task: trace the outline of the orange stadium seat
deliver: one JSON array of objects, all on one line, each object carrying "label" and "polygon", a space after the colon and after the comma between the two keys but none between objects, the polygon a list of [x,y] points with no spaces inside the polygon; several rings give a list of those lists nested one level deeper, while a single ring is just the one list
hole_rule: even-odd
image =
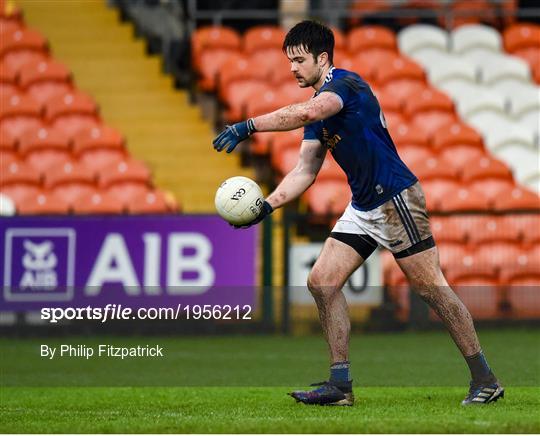
[{"label": "orange stadium seat", "polygon": [[24,162],[17,161],[6,165],[2,165],[0,177],[0,186],[11,185],[9,184],[21,183],[35,185],[40,185],[41,181],[40,174],[30,165]]},{"label": "orange stadium seat", "polygon": [[17,72],[25,65],[32,62],[46,61],[50,59],[47,52],[30,50],[18,50],[9,52],[1,59],[2,63]]},{"label": "orange stadium seat", "polygon": [[17,85],[12,83],[4,82],[0,82],[0,101],[11,98],[13,96],[21,93],[21,91]]},{"label": "orange stadium seat", "polygon": [[533,71],[538,68],[538,66],[540,63],[540,46],[536,46],[532,47],[527,47],[519,49],[513,52],[513,55],[519,57],[527,62]]},{"label": "orange stadium seat", "polygon": [[413,127],[422,130],[427,134],[431,136],[439,129],[443,127],[448,124],[455,122],[457,119],[455,113],[447,111],[433,110],[432,111],[420,112],[412,116],[411,120]]},{"label": "orange stadium seat", "polygon": [[17,143],[16,137],[11,134],[7,131],[3,129],[0,129],[0,150],[8,150],[15,151],[15,150]]},{"label": "orange stadium seat", "polygon": [[300,147],[303,137],[302,129],[298,129],[290,132],[275,132],[277,133],[272,139],[270,145],[270,160],[272,165],[282,177],[283,176],[292,170],[296,165],[298,161]]},{"label": "orange stadium seat", "polygon": [[86,116],[97,117],[97,105],[92,97],[79,91],[75,91],[57,97],[47,102],[45,109],[45,115],[47,120],[52,123],[56,121],[59,118],[65,116],[79,115]]},{"label": "orange stadium seat", "polygon": [[317,182],[310,187],[306,194],[309,208],[314,215],[324,216],[327,215],[336,216],[342,214],[351,199],[351,193],[347,183],[331,180]]},{"label": "orange stadium seat", "polygon": [[[251,153],[258,155],[264,155],[268,154],[273,138],[277,132],[258,132],[251,135],[250,148]],[[245,119],[245,117],[242,118]]]},{"label": "orange stadium seat", "polygon": [[28,129],[19,137],[19,151],[27,163],[31,164],[37,171],[42,172],[52,165],[69,160],[71,154],[69,137],[63,132],[52,128],[41,127],[36,129]]},{"label": "orange stadium seat", "polygon": [[[452,15],[452,20],[451,22],[453,28],[467,24],[471,24],[483,22],[492,25],[497,25],[497,20],[495,7],[489,0],[453,0],[450,4],[450,8]],[[442,27],[451,24],[446,22],[444,14],[441,23]]]},{"label": "orange stadium seat", "polygon": [[404,123],[405,123],[406,118],[399,112],[393,111],[385,111],[383,115],[386,122],[387,128],[390,129],[394,127],[394,126],[398,126]]},{"label": "orange stadium seat", "polygon": [[138,198],[143,197],[150,191],[152,187],[149,181],[145,184],[134,181],[130,182],[116,183],[104,191],[122,200],[125,205],[129,205],[131,201]]},{"label": "orange stadium seat", "polygon": [[331,29],[334,35],[334,48],[338,50],[347,50],[347,38],[344,34],[339,28],[335,27],[331,27]]},{"label": "orange stadium seat", "polygon": [[36,83],[49,81],[56,82],[67,82],[71,80],[71,71],[63,64],[54,60],[42,60],[38,61],[33,61],[25,64],[19,71],[19,84],[22,88],[26,89],[30,86]]},{"label": "orange stadium seat", "polygon": [[366,81],[370,84],[374,84],[375,80],[374,73],[374,68],[368,64],[364,63],[358,57],[346,56],[339,61],[341,62],[337,65],[339,69],[340,68],[352,71],[358,74]]},{"label": "orange stadium seat", "polygon": [[392,80],[391,82],[385,84],[382,88],[383,91],[395,96],[395,99],[403,103],[408,99],[415,98],[422,90],[426,89],[427,85],[423,79],[407,79]]},{"label": "orange stadium seat", "polygon": [[[274,76],[281,77],[285,75],[284,70],[287,70],[289,79],[293,77],[292,73],[290,71],[290,63],[280,48],[270,48],[266,49],[258,50],[249,55],[250,63],[251,68],[256,64],[260,70],[264,71],[264,78],[272,81],[276,84],[281,83],[274,79]],[[278,74],[274,74],[277,70]]]},{"label": "orange stadium seat", "polygon": [[249,99],[254,98],[268,91],[272,90],[271,86],[264,81],[247,79],[248,80],[238,80],[221,88],[223,97],[223,101],[227,107],[224,116],[226,122],[230,123],[234,123],[245,119],[245,109],[246,103]]},{"label": "orange stadium seat", "polygon": [[45,191],[41,191],[35,195],[27,196],[21,199],[17,204],[17,210],[19,214],[28,215],[55,214],[67,214],[69,211],[69,204],[64,198],[54,193]]},{"label": "orange stadium seat", "polygon": [[372,25],[374,26],[364,26],[355,28],[350,31],[347,38],[348,51],[352,54],[366,50],[366,49],[379,48],[397,51],[397,46],[396,37],[393,31],[385,27]]},{"label": "orange stadium seat", "polygon": [[515,188],[515,183],[512,179],[502,178],[487,178],[475,180],[469,183],[469,186],[473,188],[484,192],[492,204],[495,199],[496,198],[501,195],[501,192],[506,192],[510,189]]},{"label": "orange stadium seat", "polygon": [[268,26],[256,26],[252,27],[246,31],[243,37],[243,45],[244,51],[249,54],[259,50],[271,48],[277,48],[281,49],[286,34],[286,30],[278,26]]},{"label": "orange stadium seat", "polygon": [[[24,28],[24,24],[18,19],[10,19],[10,17],[2,16],[0,14],[0,34],[4,33],[9,34],[14,32],[18,30],[22,30]],[[2,8],[2,4],[0,2],[0,9]]]},{"label": "orange stadium seat", "polygon": [[105,149],[124,149],[125,145],[125,139],[121,133],[107,126],[100,126],[81,130],[73,136],[73,150],[75,154],[80,155],[90,150]]},{"label": "orange stadium seat", "polygon": [[291,100],[297,102],[304,102],[308,100],[313,96],[314,92],[311,87],[307,88],[300,88],[297,83],[290,81],[292,82],[287,82],[280,85],[277,89],[281,94],[290,96]]},{"label": "orange stadium seat", "polygon": [[439,157],[432,157],[425,160],[418,160],[411,163],[413,172],[421,181],[434,180],[458,180],[458,174],[457,169],[453,166],[452,161]]},{"label": "orange stadium seat", "polygon": [[375,74],[379,68],[390,65],[394,60],[401,59],[400,55],[396,51],[387,49],[373,48],[374,49],[365,50],[359,53],[350,56],[354,61],[365,66],[363,71],[371,71],[370,75],[373,76],[373,80],[375,81]]},{"label": "orange stadium seat", "polygon": [[230,65],[236,60],[238,61],[242,59],[246,62],[245,56],[238,51],[224,48],[213,49],[205,50],[201,55],[201,65],[198,70],[200,77],[197,83],[199,87],[202,91],[210,92],[215,90],[217,85],[218,75],[221,75],[228,72],[223,66],[228,61]]},{"label": "orange stadium seat", "polygon": [[42,109],[40,104],[31,98],[21,94],[17,94],[5,99],[0,102],[0,126],[14,136],[18,136],[26,126],[26,121],[31,120],[29,124],[32,125],[34,120],[41,124],[41,117]]},{"label": "orange stadium seat", "polygon": [[247,101],[246,108],[246,118],[249,118],[261,115],[266,113],[271,112],[290,103],[290,99],[278,92],[270,90],[259,96],[259,99],[255,100],[251,100]]},{"label": "orange stadium seat", "polygon": [[463,243],[462,241],[438,241],[438,248],[439,256],[441,267],[445,270],[449,269],[457,265],[459,265],[463,258],[469,255],[469,251]]},{"label": "orange stadium seat", "polygon": [[378,13],[383,12],[390,10],[392,6],[391,2],[384,0],[355,0],[350,4],[349,8],[352,13],[349,19],[349,23],[352,25],[359,25],[362,21],[374,16]]},{"label": "orange stadium seat", "polygon": [[435,156],[433,152],[429,149],[425,147],[421,146],[413,145],[398,146],[398,153],[401,158],[409,168],[414,169],[417,165],[423,167],[426,161],[433,159]]},{"label": "orange stadium seat", "polygon": [[444,242],[456,243],[463,244],[466,240],[466,233],[463,227],[460,225],[458,220],[454,218],[434,216],[430,218],[430,226],[434,238],[437,243]]},{"label": "orange stadium seat", "polygon": [[[334,159],[333,157],[327,156],[323,163],[319,172],[317,176],[317,182],[324,181],[339,181],[343,183],[347,183],[347,178],[344,172]],[[298,156],[298,153],[295,155]]]},{"label": "orange stadium seat", "polygon": [[2,33],[2,38],[0,38],[0,59],[2,58],[11,52],[24,50],[29,51],[36,51],[47,52],[48,48],[47,41],[45,37],[35,30],[22,28],[15,30],[12,32],[6,32]]},{"label": "orange stadium seat", "polygon": [[229,27],[221,26],[206,26],[198,29],[193,33],[191,38],[192,52],[192,60],[197,70],[201,69],[202,63],[201,54],[206,50],[218,48],[239,51],[241,47],[241,37],[235,30]]},{"label": "orange stadium seat", "polygon": [[492,265],[499,269],[505,266],[510,266],[514,265],[521,254],[524,251],[518,242],[492,241],[494,242],[485,242],[478,246],[475,253],[476,261],[481,265]]},{"label": "orange stadium seat", "polygon": [[73,212],[77,214],[122,214],[125,210],[125,206],[123,201],[114,195],[106,192],[100,192],[96,190],[95,192],[87,193],[77,198],[72,204]]},{"label": "orange stadium seat", "polygon": [[427,209],[430,211],[437,211],[441,210],[441,204],[446,201],[447,196],[457,195],[456,194],[462,185],[457,180],[447,179],[442,179],[433,179],[425,181],[421,184],[425,194]]},{"label": "orange stadium seat", "polygon": [[462,177],[464,182],[471,182],[476,180],[489,179],[497,179],[512,180],[512,173],[509,167],[504,163],[498,159],[487,156],[484,156],[476,162],[471,162],[470,165],[464,166],[462,172]]},{"label": "orange stadium seat", "polygon": [[481,191],[476,190],[472,188],[462,187],[454,192],[450,192],[445,197],[443,201],[440,201],[439,206],[440,210],[448,212],[486,210],[490,208],[489,198]]},{"label": "orange stadium seat", "polygon": [[225,61],[222,66],[217,81],[220,92],[220,96],[223,98],[221,94],[221,89],[234,81],[252,79],[264,81],[269,79],[269,71],[258,68],[253,59],[241,56],[240,57],[234,56]]},{"label": "orange stadium seat", "polygon": [[442,127],[435,132],[433,136],[433,146],[434,148],[443,150],[449,147],[456,146],[462,146],[464,145],[477,148],[483,151],[483,143],[482,136],[477,131],[465,124],[459,122],[452,123]]},{"label": "orange stadium seat", "polygon": [[57,164],[48,168],[45,172],[45,179],[44,183],[45,187],[66,200],[71,205],[79,197],[94,191],[96,187],[96,179],[95,172],[90,169],[83,164],[76,161],[65,161],[67,162]]},{"label": "orange stadium seat", "polygon": [[499,195],[494,200],[494,208],[497,210],[509,210],[524,209],[540,211],[540,197],[535,193],[524,188],[517,186],[515,187],[509,187],[500,191]]},{"label": "orange stadium seat", "polygon": [[422,147],[429,148],[429,139],[428,135],[424,132],[420,130],[412,128],[408,123],[403,123],[393,126],[389,126],[389,130],[392,138],[394,142],[398,148],[398,151],[403,147],[411,145],[418,147]]},{"label": "orange stadium seat", "polygon": [[510,305],[512,317],[521,318],[538,318],[540,315],[540,272],[538,269],[538,263],[536,267],[525,269],[506,272],[505,277],[505,282],[507,290],[507,298]]},{"label": "orange stadium seat", "polygon": [[377,92],[376,96],[379,103],[385,114],[385,115],[390,112],[401,112],[403,108],[403,102],[395,97],[392,93],[384,89],[380,90],[382,91]]},{"label": "orange stadium seat", "polygon": [[434,148],[435,151],[438,151],[438,155],[445,159],[450,160],[460,173],[464,167],[468,165],[472,162],[476,162],[486,155],[484,149],[464,144],[462,145],[453,145],[440,149]]},{"label": "orange stadium seat", "polygon": [[134,197],[128,204],[128,212],[134,214],[154,214],[167,213],[171,212],[165,196],[162,191],[156,190],[147,192],[145,195]]},{"label": "orange stadium seat", "polygon": [[0,83],[5,84],[11,84],[16,87],[17,74],[16,70],[11,67],[3,62],[1,62],[0,65]]},{"label": "orange stadium seat", "polygon": [[349,58],[349,54],[346,50],[342,49],[334,49],[333,56],[333,64],[339,68],[343,68],[341,67],[340,67],[344,61],[348,58]]},{"label": "orange stadium seat", "polygon": [[94,149],[89,149],[81,150],[75,155],[78,157],[79,161],[92,170],[96,172],[105,167],[111,164],[120,162],[128,157],[125,148],[96,148]]},{"label": "orange stadium seat", "polygon": [[0,192],[9,197],[16,205],[23,200],[28,197],[33,197],[37,195],[42,192],[42,188],[38,185],[32,185],[24,183],[16,183],[3,186],[0,183]]},{"label": "orange stadium seat", "polygon": [[529,23],[517,23],[507,28],[503,33],[503,39],[505,50],[510,53],[514,53],[518,50],[531,47],[540,47],[540,25]]},{"label": "orange stadium seat", "polygon": [[405,102],[404,109],[405,116],[411,117],[417,114],[434,111],[441,112],[453,112],[454,108],[454,105],[451,99],[445,94],[432,88],[426,88],[417,94],[416,98],[410,99]]},{"label": "orange stadium seat", "polygon": [[51,125],[66,132],[70,136],[74,135],[80,130],[99,126],[100,124],[97,105],[91,97],[81,92],[76,91],[60,96],[56,97],[48,101],[45,106],[45,116]]},{"label": "orange stadium seat", "polygon": [[501,292],[496,274],[494,273],[481,273],[477,271],[472,271],[468,273],[461,271],[455,274],[452,269],[448,274],[448,279],[453,289],[463,302],[470,312],[474,319],[494,319],[499,318],[500,312]]},{"label": "orange stadium seat", "polygon": [[98,171],[98,184],[101,188],[110,190],[114,188],[116,193],[122,193],[127,199],[134,193],[138,193],[142,190],[146,191],[151,185],[151,176],[150,171],[144,163],[133,159],[128,159],[112,163],[103,168]]},{"label": "orange stadium seat", "polygon": [[513,214],[511,215],[505,215],[502,219],[508,223],[506,225],[515,227],[519,231],[521,239],[527,244],[540,244],[540,214]]},{"label": "orange stadium seat", "polygon": [[383,85],[395,80],[418,80],[425,81],[425,73],[421,66],[409,58],[403,57],[397,57],[384,64],[377,65],[375,71],[375,77],[377,82],[381,85]]}]

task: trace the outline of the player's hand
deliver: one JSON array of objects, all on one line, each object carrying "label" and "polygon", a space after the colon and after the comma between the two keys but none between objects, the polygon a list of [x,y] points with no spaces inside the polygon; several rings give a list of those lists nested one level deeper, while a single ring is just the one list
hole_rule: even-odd
[{"label": "player's hand", "polygon": [[261,222],[264,218],[272,213],[274,209],[272,207],[267,201],[264,201],[260,212],[258,216],[252,221],[244,225],[233,225],[233,227],[237,229],[241,229],[248,228]]},{"label": "player's hand", "polygon": [[237,145],[256,131],[252,117],[246,121],[240,122],[230,126],[226,126],[226,129],[219,134],[213,141],[214,150],[215,148],[219,153],[225,148],[227,148],[226,152],[228,153],[232,152]]}]

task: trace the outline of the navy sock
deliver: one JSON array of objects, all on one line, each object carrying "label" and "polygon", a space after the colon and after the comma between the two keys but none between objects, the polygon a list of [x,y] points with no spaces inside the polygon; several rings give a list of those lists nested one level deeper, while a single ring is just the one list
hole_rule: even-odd
[{"label": "navy sock", "polygon": [[330,381],[337,382],[350,382],[350,362],[345,361],[343,362],[337,362],[331,365],[330,370]]},{"label": "navy sock", "polygon": [[482,351],[481,351],[471,356],[466,356],[465,359],[469,367],[473,381],[482,382],[491,382],[496,380],[488,364]]}]

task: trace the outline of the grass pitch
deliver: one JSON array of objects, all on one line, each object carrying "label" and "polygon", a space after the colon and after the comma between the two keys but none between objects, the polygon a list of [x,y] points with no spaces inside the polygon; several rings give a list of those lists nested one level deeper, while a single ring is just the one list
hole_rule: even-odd
[{"label": "grass pitch", "polygon": [[[298,404],[285,393],[313,381],[319,381],[327,376],[326,350],[322,338],[242,337],[156,338],[106,338],[107,342],[130,343],[157,342],[169,348],[171,358],[151,367],[165,377],[142,379],[144,387],[64,386],[75,382],[69,377],[82,362],[71,359],[63,362],[64,383],[58,383],[58,374],[48,375],[46,366],[25,365],[28,349],[33,349],[41,340],[0,340],[1,398],[1,432],[19,433],[301,433],[540,433],[540,350],[540,332],[536,330],[494,330],[480,332],[482,343],[491,364],[506,387],[505,399],[486,407],[461,407],[459,403],[467,392],[467,368],[445,332],[393,334],[355,335],[351,344],[356,403],[354,407],[321,407]],[[150,368],[129,366],[123,369],[130,372],[135,385]],[[50,386],[30,386],[31,372],[45,371],[41,378]],[[199,381],[203,386],[179,385],[184,380]],[[90,362],[98,379],[100,362],[95,360]],[[84,339],[85,343],[103,343],[104,338]],[[174,384],[158,386],[170,374]],[[172,376],[178,372],[186,373],[185,379]],[[242,380],[249,380],[252,386],[240,385]]]}]

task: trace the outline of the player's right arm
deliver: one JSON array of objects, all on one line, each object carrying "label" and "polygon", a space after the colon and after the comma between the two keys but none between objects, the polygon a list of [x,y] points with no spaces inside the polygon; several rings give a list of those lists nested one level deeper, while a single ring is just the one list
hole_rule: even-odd
[{"label": "player's right arm", "polygon": [[282,181],[277,187],[266,199],[273,209],[281,207],[287,203],[297,198],[301,195],[313,184],[322,165],[326,154],[326,147],[318,140],[313,140],[304,140],[301,145],[298,162],[294,169],[286,175]]}]

